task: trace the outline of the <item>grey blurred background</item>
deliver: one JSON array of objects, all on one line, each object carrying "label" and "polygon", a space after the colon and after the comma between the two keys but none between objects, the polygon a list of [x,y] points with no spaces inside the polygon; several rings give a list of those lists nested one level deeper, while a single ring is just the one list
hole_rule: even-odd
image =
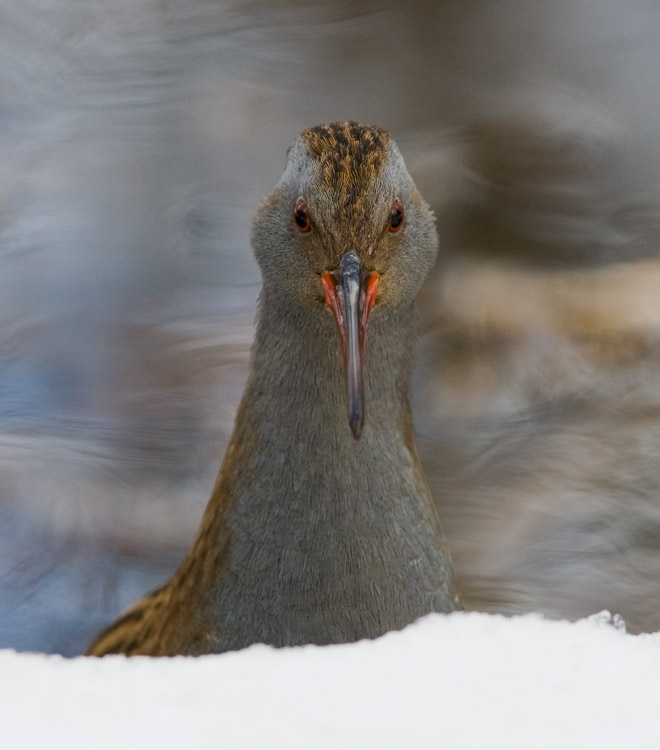
[{"label": "grey blurred background", "polygon": [[356,119],[390,128],[438,220],[442,255],[421,302],[423,335],[414,386],[419,445],[469,608],[575,618],[606,608],[623,615],[631,632],[660,630],[660,127],[660,7],[655,0],[446,0],[413,2],[238,0],[0,1],[0,647],[76,654],[110,618],[174,570],[192,539],[226,446],[246,372],[260,278],[248,242],[251,215],[283,170],[286,149],[302,128],[325,121]]}]

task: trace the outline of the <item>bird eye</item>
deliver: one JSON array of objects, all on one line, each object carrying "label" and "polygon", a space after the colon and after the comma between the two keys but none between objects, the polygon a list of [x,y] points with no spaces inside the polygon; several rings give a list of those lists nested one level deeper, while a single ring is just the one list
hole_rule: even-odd
[{"label": "bird eye", "polygon": [[388,232],[397,233],[403,224],[405,217],[404,207],[397,199],[392,206],[388,228]]},{"label": "bird eye", "polygon": [[293,220],[299,232],[304,233],[311,231],[311,221],[308,208],[306,204],[302,199],[298,199],[294,207],[293,214]]}]

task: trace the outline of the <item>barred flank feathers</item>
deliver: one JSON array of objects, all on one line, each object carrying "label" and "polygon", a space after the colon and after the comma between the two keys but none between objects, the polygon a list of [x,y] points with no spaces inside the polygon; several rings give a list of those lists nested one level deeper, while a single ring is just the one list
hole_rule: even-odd
[{"label": "barred flank feathers", "polygon": [[100,656],[123,653],[127,655],[146,654],[152,653],[153,643],[159,621],[158,612],[166,605],[167,593],[166,588],[161,588],[141,600],[126,613],[100,633],[87,649],[86,656]]}]

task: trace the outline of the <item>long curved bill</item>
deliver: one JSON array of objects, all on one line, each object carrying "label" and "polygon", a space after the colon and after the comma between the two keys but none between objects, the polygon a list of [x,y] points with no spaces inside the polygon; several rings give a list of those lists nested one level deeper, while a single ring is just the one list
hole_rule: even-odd
[{"label": "long curved bill", "polygon": [[375,302],[380,275],[375,271],[368,273],[362,271],[360,258],[352,249],[343,256],[338,269],[321,273],[327,303],[333,313],[341,341],[346,376],[349,424],[353,435],[356,440],[360,438],[364,421],[364,389],[363,372],[365,343],[369,314]]}]

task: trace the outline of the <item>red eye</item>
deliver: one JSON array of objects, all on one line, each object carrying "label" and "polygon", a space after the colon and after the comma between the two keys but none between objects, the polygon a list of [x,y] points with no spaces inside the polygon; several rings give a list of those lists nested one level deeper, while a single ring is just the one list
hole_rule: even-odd
[{"label": "red eye", "polygon": [[294,207],[293,214],[293,220],[299,232],[304,233],[311,231],[311,221],[308,208],[306,204],[302,199],[298,199]]},{"label": "red eye", "polygon": [[395,200],[392,206],[388,227],[388,231],[394,233],[398,232],[405,220],[405,214],[403,205],[397,200]]}]

